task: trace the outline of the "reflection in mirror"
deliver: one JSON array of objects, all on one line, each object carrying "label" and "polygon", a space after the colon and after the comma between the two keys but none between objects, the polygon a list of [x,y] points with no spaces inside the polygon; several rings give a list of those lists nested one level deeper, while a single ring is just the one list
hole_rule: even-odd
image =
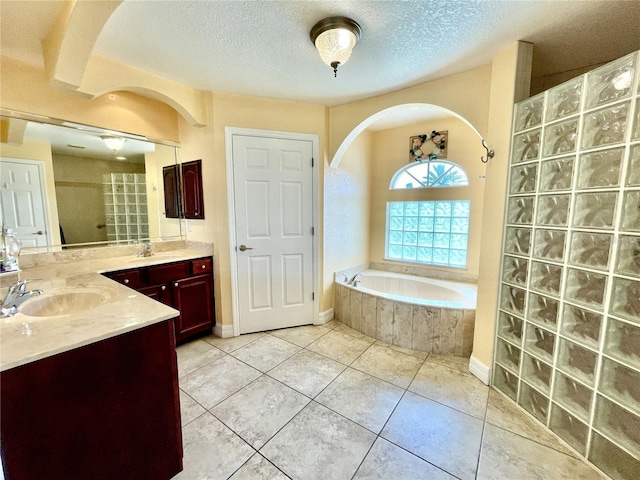
[{"label": "reflection in mirror", "polygon": [[125,244],[183,238],[180,219],[167,218],[164,206],[163,167],[179,163],[179,146],[174,143],[27,114],[2,110],[0,118],[0,151],[1,223],[14,230],[23,245],[23,253],[49,251],[65,248]]}]

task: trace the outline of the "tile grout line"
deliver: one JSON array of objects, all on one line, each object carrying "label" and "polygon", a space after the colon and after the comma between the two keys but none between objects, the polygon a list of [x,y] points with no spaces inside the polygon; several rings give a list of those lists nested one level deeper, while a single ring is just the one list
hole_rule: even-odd
[{"label": "tile grout line", "polygon": [[[374,434],[375,438],[371,445],[357,467],[354,476],[355,476],[366,459],[377,440],[380,438],[421,460],[458,479],[458,477],[436,465],[426,460],[381,436],[381,434],[408,391],[411,385],[432,354],[430,353],[424,358],[406,387],[400,387],[393,383],[361,370],[352,365],[374,346],[379,342],[375,341],[371,343],[348,364],[343,363],[325,355],[308,349],[309,346],[316,342],[335,329],[333,328],[303,347],[279,336],[267,333],[243,346],[233,350],[231,352],[227,352],[214,345],[208,344],[223,352],[223,356],[207,364],[202,366],[185,376],[189,375],[206,366],[212,364],[228,355],[243,364],[255,370],[261,374],[258,377],[218,402],[209,409],[194,399],[185,391],[181,389],[182,392],[190,398],[198,405],[202,407],[205,411],[189,423],[207,413],[211,415],[219,421],[235,435],[239,437],[242,441],[251,447],[254,452],[236,471],[231,474],[232,476],[245,465],[257,453],[272,465],[279,471],[289,478],[291,478],[266,457],[259,452],[265,446],[283,429],[295,418],[310,405],[315,402],[318,405],[334,413],[347,421],[364,429]],[[214,414],[211,410],[236,394],[248,387],[263,376],[266,376],[283,386],[309,399],[305,406],[299,411],[279,429],[257,450],[228,425]],[[401,388],[403,391],[402,395],[387,418],[379,433],[374,432],[368,428],[325,405],[315,400],[349,368],[383,382],[397,388]],[[307,395],[271,376],[269,373],[283,363],[304,351],[318,355],[329,360],[337,363],[345,367],[336,377],[313,397]],[[257,368],[232,355],[232,353],[250,345],[267,335],[282,340],[299,348],[299,350],[264,372]],[[389,348],[396,353],[419,359],[419,357],[412,356],[401,351]],[[357,337],[346,332],[337,332],[362,341],[363,337]],[[446,365],[439,364],[435,363],[440,365],[455,373],[460,373]],[[410,392],[421,397],[440,404],[439,402],[423,396],[414,392]],[[477,418],[444,404],[442,405],[465,414],[473,418]],[[388,348],[387,344],[382,343],[381,347]]]},{"label": "tile grout line", "polygon": [[[299,391],[272,377],[267,373],[299,353],[305,350],[309,352],[316,353],[298,345],[276,336],[272,335],[274,337],[287,342],[300,348],[299,350],[267,371],[263,372],[232,355],[231,356],[240,362],[256,370],[262,374],[260,376],[238,390],[226,397],[211,408],[214,408],[232,396],[243,390],[263,376],[265,376],[277,382],[283,386],[294,391],[295,392],[300,394],[309,399],[305,406],[279,428],[274,434],[270,436],[268,440],[257,450],[250,444],[237,432],[214,414],[211,410],[205,408],[206,412],[210,414],[219,421],[227,428],[253,449],[256,453],[260,455],[276,468],[284,474],[287,478],[291,478],[283,471],[266,457],[259,452],[303,411],[307,408],[314,402],[319,405],[337,414],[346,419],[346,420],[366,429],[366,428],[342,415],[334,411],[314,400],[317,396],[321,394],[324,389],[319,392],[316,396],[312,398]],[[329,333],[329,331],[309,344],[313,343]],[[251,457],[243,463],[243,465],[236,470],[236,472],[246,464]],[[327,358],[331,359],[320,354],[317,354]],[[251,342],[245,346],[249,345],[254,342]],[[348,364],[345,369],[349,368]],[[336,379],[334,378],[330,384]],[[340,374],[335,377],[340,377]],[[270,334],[267,333],[265,336]],[[231,476],[236,473],[234,472]]]},{"label": "tile grout line", "polygon": [[480,438],[480,443],[478,452],[477,456],[476,467],[476,471],[474,477],[477,480],[480,469],[479,470],[483,449],[487,420],[488,411],[489,397],[491,387],[488,388],[487,394],[487,398],[485,406],[485,410],[482,423],[482,432]]},{"label": "tile grout line", "polygon": [[[415,379],[419,372],[424,366],[431,353],[428,353],[427,355],[409,383],[409,385],[405,388],[403,393],[385,422],[379,433],[376,434],[376,438],[369,450],[361,462],[352,479],[353,479],[364,462],[371,449],[378,439],[381,439],[391,444],[415,457],[420,460],[429,464],[441,471],[445,472],[446,474],[458,479],[460,478],[437,465],[427,460],[386,438],[381,435],[393,415],[404,398],[407,392],[414,394],[416,393],[410,391],[409,388]],[[427,398],[417,394],[415,394],[423,398]]]},{"label": "tile grout line", "polygon": [[[310,397],[299,391],[270,376],[267,371],[262,374],[266,375],[284,386],[293,390],[298,393],[299,393],[309,399],[309,402],[298,412],[281,427],[272,435],[270,437],[258,451],[257,449],[257,453],[261,454],[260,451],[261,450],[287,426],[303,411],[309,407],[312,403],[315,403],[320,406],[334,413],[347,421],[364,429],[370,432],[375,435],[376,435],[376,441],[379,435],[355,421],[334,410],[327,406],[322,404],[316,400],[315,399],[322,394],[322,392],[332,384],[336,379],[340,377],[345,370],[351,367],[349,366],[353,363],[373,345],[374,344],[370,344],[358,357],[351,362],[351,364],[345,366],[345,369],[339,374],[328,384],[319,392],[313,397]],[[225,424],[222,420],[218,419],[212,412],[208,412],[220,421],[235,434],[240,438],[247,443],[242,437],[229,426]],[[370,450],[375,442],[375,440],[374,440],[364,456],[361,462],[356,470],[356,474],[362,463],[368,454]],[[302,347],[302,348],[298,353],[301,351],[305,350],[312,353],[318,353],[307,349],[306,347]],[[334,361],[336,360],[334,360],[321,354],[317,354]],[[322,336],[309,344],[310,345],[321,338],[322,338]],[[272,463],[267,457],[263,457],[266,459],[271,463]],[[275,464],[274,464],[278,470],[283,471],[278,468]],[[336,362],[343,365],[345,365],[340,362]],[[277,367],[273,367],[270,371]],[[254,446],[249,445],[252,449],[253,447]],[[284,471],[283,473],[288,477]],[[287,360],[291,358],[290,356]],[[390,382],[385,382],[388,383]]]}]

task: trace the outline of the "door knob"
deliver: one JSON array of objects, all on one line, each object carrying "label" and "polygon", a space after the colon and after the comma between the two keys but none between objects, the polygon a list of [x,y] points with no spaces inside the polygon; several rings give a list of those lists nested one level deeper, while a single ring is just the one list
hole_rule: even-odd
[{"label": "door knob", "polygon": [[42,230],[40,230],[34,233],[37,235],[44,235],[44,232]]},{"label": "door knob", "polygon": [[248,250],[252,250],[254,248],[247,247],[243,244],[238,247],[240,251],[244,252],[244,251]]}]

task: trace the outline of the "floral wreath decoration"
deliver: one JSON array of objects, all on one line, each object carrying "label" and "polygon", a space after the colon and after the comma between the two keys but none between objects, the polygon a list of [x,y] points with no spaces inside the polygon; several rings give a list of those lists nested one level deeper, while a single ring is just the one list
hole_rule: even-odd
[{"label": "floral wreath decoration", "polygon": [[[433,130],[430,135],[425,134],[417,136],[414,140],[413,147],[409,150],[413,161],[419,162],[421,163],[424,159],[429,161],[437,159],[439,154],[445,149],[446,143],[445,135]],[[427,147],[425,144],[426,141],[431,141],[435,147],[430,153],[423,152],[423,148]]]}]

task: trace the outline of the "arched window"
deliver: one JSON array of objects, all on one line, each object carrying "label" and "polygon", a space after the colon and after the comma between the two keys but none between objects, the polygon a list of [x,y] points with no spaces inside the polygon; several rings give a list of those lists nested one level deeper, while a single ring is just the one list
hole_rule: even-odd
[{"label": "arched window", "polygon": [[458,164],[444,160],[435,160],[419,163],[412,163],[403,167],[394,174],[389,189],[428,188],[455,187],[465,186],[469,185],[468,178],[464,170]]},{"label": "arched window", "polygon": [[[399,201],[387,202],[387,214],[385,259],[390,260],[462,268],[466,268],[470,217],[471,201],[462,200]],[[389,189],[434,188],[469,186],[468,177],[462,168],[454,163],[438,159],[421,163],[413,163],[403,167],[394,174]]]}]

